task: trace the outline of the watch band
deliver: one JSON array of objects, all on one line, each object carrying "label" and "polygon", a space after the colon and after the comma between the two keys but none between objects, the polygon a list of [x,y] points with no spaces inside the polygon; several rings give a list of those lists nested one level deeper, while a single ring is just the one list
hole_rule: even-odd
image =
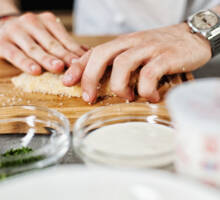
[{"label": "watch band", "polygon": [[217,35],[213,37],[211,38],[213,39],[208,39],[211,45],[212,57],[213,57],[218,54],[220,53],[220,34]]},{"label": "watch band", "polygon": [[207,38],[209,41],[211,45],[212,54],[212,58],[213,57],[218,54],[220,53],[220,25],[219,23],[219,27],[217,27],[211,31],[209,33]]}]

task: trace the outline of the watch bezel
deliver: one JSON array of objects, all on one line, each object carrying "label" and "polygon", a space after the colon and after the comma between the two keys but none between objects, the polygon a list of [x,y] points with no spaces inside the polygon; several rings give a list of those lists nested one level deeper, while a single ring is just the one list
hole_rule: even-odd
[{"label": "watch bezel", "polygon": [[[202,10],[190,16],[187,21],[188,23],[188,24],[193,32],[202,34],[203,36],[207,38],[208,36],[209,38],[209,32],[219,25],[220,23],[220,17],[214,12],[210,10]],[[203,13],[208,12],[210,12],[216,16],[218,21],[217,21],[216,25],[215,25],[212,27],[208,29],[200,29],[196,27],[193,23],[193,20],[195,16],[201,13],[205,12]]]}]

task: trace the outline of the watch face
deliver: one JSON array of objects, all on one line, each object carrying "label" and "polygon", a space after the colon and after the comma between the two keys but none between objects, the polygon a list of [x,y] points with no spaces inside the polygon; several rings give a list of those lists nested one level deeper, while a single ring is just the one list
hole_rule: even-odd
[{"label": "watch face", "polygon": [[197,28],[201,30],[206,30],[211,28],[217,24],[218,22],[218,17],[213,13],[209,11],[204,11],[197,13],[193,18],[192,20],[192,24]]}]

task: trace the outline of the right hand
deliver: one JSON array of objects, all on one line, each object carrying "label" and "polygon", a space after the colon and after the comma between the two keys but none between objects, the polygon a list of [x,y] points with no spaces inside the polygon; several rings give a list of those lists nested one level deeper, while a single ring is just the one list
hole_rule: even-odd
[{"label": "right hand", "polygon": [[42,72],[42,68],[53,73],[59,73],[63,71],[65,66],[70,67],[74,61],[80,57],[84,54],[86,50],[75,42],[65,29],[63,25],[57,20],[56,16],[49,12],[45,12],[40,14],[27,13],[22,15],[18,17],[12,17],[8,19],[2,24],[0,23],[0,58],[5,59],[23,71],[33,75],[38,75]]},{"label": "right hand", "polygon": [[[164,75],[188,72],[197,69],[207,63],[211,58],[212,54],[209,42],[198,34],[192,34],[190,29],[186,23],[182,23],[171,26],[121,35],[115,39],[106,43],[96,46],[81,57],[78,62],[66,71],[63,82],[67,86],[74,85],[80,81],[83,92],[83,98],[86,102],[93,103],[96,101],[99,83],[103,76],[108,66],[112,64],[112,70],[110,80],[110,88],[115,95],[133,101],[135,96],[134,91],[130,84],[132,73],[138,69],[140,70],[137,85],[137,89],[138,95],[146,99],[151,102],[155,103],[159,101],[160,97],[158,89],[158,82]],[[68,77],[72,77],[73,82],[69,81],[64,81],[66,76]]]}]

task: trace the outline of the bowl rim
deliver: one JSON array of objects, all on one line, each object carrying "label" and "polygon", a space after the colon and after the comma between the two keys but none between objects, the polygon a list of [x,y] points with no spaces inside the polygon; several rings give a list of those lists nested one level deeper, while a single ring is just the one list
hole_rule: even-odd
[{"label": "bowl rim", "polygon": [[[160,104],[160,105],[156,104],[144,103],[129,103],[131,104],[125,103],[118,103],[120,104],[116,104],[104,106],[99,107],[84,114],[76,120],[72,127],[73,135],[72,139],[73,147],[77,155],[83,160],[92,160],[92,162],[99,163],[98,161],[88,157],[86,154],[88,152],[92,153],[91,152],[100,157],[104,157],[108,156],[108,158],[113,159],[119,160],[123,159],[127,161],[128,160],[139,160],[144,158],[151,159],[158,159],[165,156],[169,156],[174,154],[175,153],[171,150],[161,153],[150,154],[134,155],[126,155],[114,154],[103,152],[94,148],[88,148],[87,146],[87,152],[81,150],[82,146],[82,142],[80,141],[79,140],[79,134],[82,134],[81,126],[84,121],[85,121],[87,117],[98,112],[105,110],[106,107],[118,107],[122,105],[123,106],[136,106],[147,107],[152,109],[156,111],[159,107],[161,107],[167,110],[165,106]],[[173,126],[171,120],[159,119],[158,122],[160,122],[168,124],[169,125],[165,125],[159,124],[159,125],[168,127],[173,128]],[[113,121],[115,119],[123,119],[123,117],[114,117],[109,121]],[[134,117],[127,117],[127,119],[137,119],[138,117],[136,116]],[[153,115],[148,115],[151,116],[159,116],[161,115],[151,114]],[[139,117],[142,119],[146,119],[146,117]],[[105,124],[106,121],[101,122]],[[106,164],[104,163],[100,163],[104,165]],[[152,124],[154,123],[150,122],[148,122]]]},{"label": "bowl rim", "polygon": [[[203,199],[219,200],[219,191],[213,187],[203,184],[197,180],[189,178],[185,176],[181,176],[167,171],[161,170],[156,170],[148,169],[147,171],[135,170],[123,169],[101,168],[96,168],[92,169],[80,164],[72,165],[65,164],[67,165],[62,165],[52,168],[41,171],[36,171],[31,174],[22,174],[21,176],[17,176],[12,179],[9,178],[7,181],[0,183],[1,189],[1,195],[2,191],[6,191],[7,195],[11,190],[12,192],[11,188],[15,187],[15,197],[17,189],[16,184],[20,186],[25,183],[28,186],[30,186],[31,190],[26,190],[25,191],[26,187],[22,186],[23,191],[30,192],[32,190],[30,182],[34,180],[34,182],[42,188],[47,186],[44,182],[41,185],[43,177],[50,182],[49,187],[52,189],[57,188],[57,182],[62,188],[61,193],[65,191],[65,185],[72,187],[72,181],[77,186],[79,181],[83,183],[85,193],[86,180],[87,181],[89,176],[90,184],[95,184],[99,182],[95,177],[100,177],[103,181],[107,180],[108,183],[112,178],[116,181],[124,178],[128,179],[135,186],[143,185],[146,186],[155,186],[155,188],[161,187],[161,190],[165,184],[169,188],[169,192],[175,191],[179,195],[178,191],[181,190],[182,193],[186,192],[195,194],[198,193],[197,198],[205,195]],[[62,179],[59,183],[59,177],[62,177]],[[77,179],[71,178],[77,176]],[[36,194],[36,188],[33,192]],[[57,181],[54,181],[54,177],[55,177]],[[193,196],[192,199],[197,199]],[[52,184],[55,183],[56,187]],[[72,195],[71,191],[68,192]],[[136,178],[134,183],[134,177]],[[76,187],[73,188],[77,189]],[[209,197],[211,198],[204,198]]]},{"label": "bowl rim", "polygon": [[[63,157],[69,148],[70,144],[70,124],[68,119],[61,113],[54,109],[49,108],[41,106],[33,105],[14,105],[12,106],[5,106],[0,109],[9,109],[13,110],[15,108],[27,110],[36,110],[36,112],[41,111],[48,113],[58,118],[62,123],[63,134],[62,141],[60,142],[55,143],[55,142],[51,143],[47,143],[43,146],[42,147],[31,152],[26,155],[16,157],[16,159],[15,158],[5,159],[5,161],[12,161],[19,159],[26,159],[37,156],[42,156],[43,153],[48,151],[48,149],[52,148],[57,150],[56,153],[50,154],[41,159],[40,160],[27,165],[21,166],[10,167],[4,168],[6,167],[0,168],[0,172],[4,172],[6,170],[13,174],[13,173],[17,173],[28,170],[36,168],[42,168],[53,164]],[[67,147],[65,150],[60,146],[64,143]],[[3,123],[8,121],[5,119],[0,119],[0,124],[1,122]],[[1,117],[1,113],[0,111],[0,115]],[[16,118],[14,118],[15,120],[16,122]],[[50,135],[49,138],[50,140]]]}]

